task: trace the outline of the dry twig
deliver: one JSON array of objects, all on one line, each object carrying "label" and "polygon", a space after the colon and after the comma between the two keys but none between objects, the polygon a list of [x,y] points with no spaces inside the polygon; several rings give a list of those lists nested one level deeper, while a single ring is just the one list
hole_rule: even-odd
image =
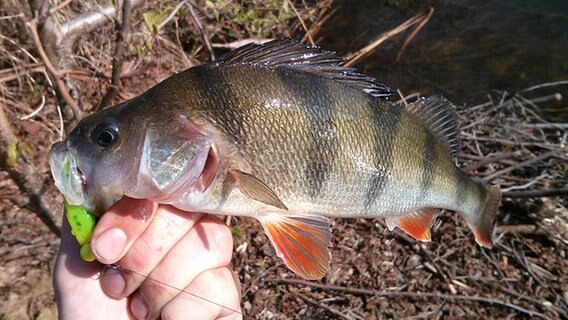
[{"label": "dry twig", "polygon": [[211,61],[215,61],[215,54],[210,41],[209,36],[207,33],[195,11],[194,8],[193,4],[191,2],[186,4],[189,10],[192,19],[195,26],[198,30],[203,41],[210,55]]},{"label": "dry twig", "polygon": [[[303,299],[305,301],[328,312],[332,315],[339,318],[347,320],[353,320],[353,318],[341,312],[336,309],[329,306],[323,303],[321,303],[315,300],[310,298],[302,293],[297,292],[293,294],[296,295]],[[285,293],[285,290],[278,288],[278,290]]]},{"label": "dry twig", "polygon": [[545,197],[564,196],[568,196],[568,188],[561,188],[559,189],[539,190],[521,191],[517,191],[503,192],[502,195],[503,197],[514,198],[532,198]]},{"label": "dry twig", "polygon": [[288,4],[292,9],[293,10],[305,33],[308,38],[311,45],[314,46],[315,46],[315,44],[314,40],[311,35],[310,32],[309,28],[306,25],[303,19],[296,8],[295,7],[291,0],[286,0]]},{"label": "dry twig", "polygon": [[326,0],[321,3],[320,9],[318,15],[311,24],[308,30],[302,38],[302,42],[306,42],[308,40],[308,36],[315,37],[320,30],[322,26],[339,8],[334,8],[330,10],[333,0]]},{"label": "dry twig", "polygon": [[396,62],[400,61],[400,59],[403,53],[408,45],[420,31],[428,22],[432,16],[434,12],[434,8],[432,6],[429,10],[429,11],[425,17],[420,21],[405,40],[398,53],[395,59]]},{"label": "dry twig", "polygon": [[528,235],[526,234],[540,235],[547,234],[542,230],[537,227],[539,226],[533,225],[508,225],[504,226],[499,226],[494,229],[498,233],[510,233],[523,234]]},{"label": "dry twig", "polygon": [[323,284],[297,279],[276,279],[270,278],[265,280],[266,282],[276,284],[282,284],[303,285],[328,290],[332,290],[346,292],[354,294],[370,295],[376,297],[407,297],[417,299],[431,298],[438,299],[456,300],[473,301],[497,305],[512,309],[531,317],[538,317],[544,319],[551,319],[551,318],[542,313],[533,310],[529,310],[518,305],[497,299],[475,296],[469,296],[453,294],[431,293],[415,292],[393,291],[378,291],[365,289]]},{"label": "dry twig", "polygon": [[110,88],[97,107],[93,108],[95,112],[106,108],[118,93],[118,88],[121,83],[121,79],[120,79],[122,68],[125,49],[131,23],[131,0],[123,0],[122,15],[122,22],[118,30],[112,64],[112,78]]},{"label": "dry twig", "polygon": [[401,24],[397,27],[387,32],[382,34],[375,40],[366,46],[356,52],[352,54],[347,55],[346,60],[345,66],[351,66],[377,48],[381,44],[414,25],[418,23],[423,19],[424,15],[423,12],[412,17]]},{"label": "dry twig", "polygon": [[[59,222],[61,220],[62,206],[53,203],[44,196],[46,192],[46,185],[42,174],[31,164],[25,155],[18,146],[19,142],[11,127],[4,111],[3,104],[0,104],[0,168],[6,171],[18,187],[23,194],[27,195],[29,209],[33,211],[53,233],[59,236],[60,232]],[[17,155],[9,153],[11,149],[17,149]]]},{"label": "dry twig", "polygon": [[511,166],[493,173],[490,175],[484,178],[483,180],[487,182],[492,180],[502,175],[510,172],[516,169],[536,163],[540,161],[556,155],[556,154],[560,152],[557,150],[553,150],[548,152],[528,160],[522,162]]},{"label": "dry twig", "polygon": [[73,113],[74,118],[78,121],[82,116],[82,112],[79,108],[77,103],[71,96],[67,87],[63,81],[61,73],[53,66],[45,51],[42,43],[39,37],[38,30],[38,18],[34,18],[31,22],[28,23],[28,27],[32,35],[32,38],[40,56],[47,69],[55,81],[58,91],[61,95],[67,104],[71,109]]}]

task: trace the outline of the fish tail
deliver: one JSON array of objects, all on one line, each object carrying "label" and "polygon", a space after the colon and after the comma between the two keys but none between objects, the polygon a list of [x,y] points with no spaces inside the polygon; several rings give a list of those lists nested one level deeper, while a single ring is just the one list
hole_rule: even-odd
[{"label": "fish tail", "polygon": [[469,227],[475,235],[475,239],[478,244],[486,248],[491,248],[493,244],[494,219],[498,211],[501,199],[501,191],[499,187],[495,186],[486,187],[482,186],[486,192],[484,199],[481,199],[482,203],[479,210],[473,215],[466,215],[462,213]]}]

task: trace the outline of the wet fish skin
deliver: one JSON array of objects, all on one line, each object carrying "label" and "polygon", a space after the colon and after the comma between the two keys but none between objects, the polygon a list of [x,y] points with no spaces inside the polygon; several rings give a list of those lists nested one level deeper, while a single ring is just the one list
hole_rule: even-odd
[{"label": "wet fish skin", "polygon": [[[280,256],[293,271],[308,279],[321,278],[329,268],[330,256],[328,247],[331,235],[326,217],[386,217],[390,229],[398,226],[419,240],[430,240],[429,227],[439,207],[460,212],[482,246],[490,246],[494,219],[500,200],[499,188],[483,186],[465,175],[454,163],[458,144],[456,115],[450,102],[441,97],[422,99],[404,109],[385,100],[391,91],[370,78],[338,65],[341,59],[328,52],[287,40],[280,40],[261,46],[250,46],[239,49],[218,62],[190,69],[167,79],[140,96],[86,118],[50,156],[55,177],[61,170],[56,161],[66,152],[74,157],[77,168],[87,177],[83,203],[100,213],[124,195],[171,204],[183,210],[249,216],[259,219]],[[102,147],[97,139],[114,130],[116,134],[111,144]]]}]

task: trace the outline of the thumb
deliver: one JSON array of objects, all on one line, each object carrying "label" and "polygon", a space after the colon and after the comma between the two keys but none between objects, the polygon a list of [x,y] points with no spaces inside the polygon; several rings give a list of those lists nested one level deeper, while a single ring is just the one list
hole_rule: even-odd
[{"label": "thumb", "polygon": [[113,313],[115,318],[129,318],[127,311],[127,300],[123,299],[119,300],[113,299],[107,296],[102,289],[99,280],[103,265],[97,262],[84,262],[80,256],[80,247],[71,233],[69,225],[65,217],[62,226],[61,243],[54,270],[53,282],[60,318],[77,319],[84,319],[88,318],[99,319],[102,311]]},{"label": "thumb", "polygon": [[102,264],[95,262],[85,262],[80,256],[80,246],[73,236],[67,219],[64,216],[63,220],[61,234],[61,242],[55,266],[54,277],[54,286],[64,285],[57,282],[60,278],[64,278],[67,280],[71,280],[72,278],[83,279],[89,279],[98,274],[101,270]]}]

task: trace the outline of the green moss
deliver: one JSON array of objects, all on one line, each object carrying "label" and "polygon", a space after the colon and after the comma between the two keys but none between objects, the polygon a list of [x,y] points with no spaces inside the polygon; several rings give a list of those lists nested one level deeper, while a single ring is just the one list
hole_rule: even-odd
[{"label": "green moss", "polygon": [[243,231],[237,226],[232,226],[231,228],[230,226],[231,234],[235,237],[242,237],[243,235]]}]

